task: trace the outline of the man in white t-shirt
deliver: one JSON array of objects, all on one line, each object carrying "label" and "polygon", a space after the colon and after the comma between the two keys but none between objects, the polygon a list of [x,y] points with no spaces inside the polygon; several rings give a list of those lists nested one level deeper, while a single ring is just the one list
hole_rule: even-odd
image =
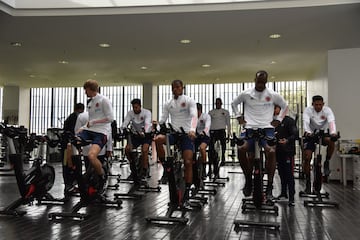
[{"label": "man in white t-shirt", "polygon": [[99,183],[96,187],[99,192],[103,192],[106,181],[106,177],[101,162],[98,158],[98,156],[102,148],[106,145],[109,133],[111,135],[111,123],[114,118],[113,112],[112,105],[109,99],[99,93],[99,86],[96,80],[88,79],[84,84],[85,94],[89,97],[87,105],[87,110],[89,115],[89,119],[86,125],[82,128],[78,134],[82,139],[92,141],[88,154],[88,158],[90,163],[94,169],[95,173],[99,176]]},{"label": "man in white t-shirt", "polygon": [[[267,137],[274,138],[274,127],[272,124],[273,118],[274,106],[277,105],[281,107],[281,111],[277,118],[281,123],[288,110],[287,104],[283,97],[278,93],[266,87],[268,76],[268,72],[261,70],[256,73],[255,78],[255,88],[250,88],[240,93],[240,95],[234,99],[231,105],[235,114],[238,118],[240,124],[243,124],[244,130],[241,134],[243,137],[257,129],[264,129]],[[245,185],[243,192],[245,196],[250,196],[252,191],[252,174],[254,163],[254,139],[249,139],[239,148],[238,155],[245,177]],[[269,146],[266,141],[262,141],[261,144],[265,150],[266,158],[266,164],[268,176],[268,183],[266,191],[267,199],[272,198],[272,187],[276,164],[275,146]],[[238,105],[242,103],[244,104],[244,117],[239,112]]]},{"label": "man in white t-shirt", "polygon": [[324,180],[326,181],[330,173],[329,166],[329,161],[331,158],[335,148],[335,142],[337,138],[337,133],[334,114],[330,107],[324,106],[324,102],[323,97],[319,95],[315,95],[312,99],[312,105],[304,109],[303,116],[303,125],[305,138],[303,144],[303,157],[304,155],[303,170],[305,175],[306,181],[306,186],[305,193],[311,193],[310,172],[310,163],[312,155],[315,150],[315,142],[310,138],[306,138],[306,136],[311,136],[315,131],[329,129],[330,137],[325,137],[323,140],[323,145],[327,146],[326,159],[324,163]]},{"label": "man in white t-shirt", "polygon": [[[131,141],[126,143],[125,152],[127,157],[130,162],[131,173],[130,178],[137,181],[145,177],[148,169],[149,153],[149,147],[152,141],[151,133],[152,127],[152,119],[150,110],[141,107],[141,100],[136,98],[131,101],[132,106],[132,110],[128,112],[120,128],[122,130],[128,129],[130,123],[130,128],[136,133],[130,135]],[[142,162],[140,172],[141,176],[137,176],[137,169],[135,161],[131,152],[134,149],[140,146],[141,144],[141,150]]]},{"label": "man in white t-shirt", "polygon": [[[230,118],[230,114],[228,110],[222,108],[222,102],[221,98],[216,98],[215,103],[216,108],[208,112],[211,118],[210,135],[211,140],[209,144],[209,174],[210,178],[212,174],[211,165],[218,163],[214,163],[214,145],[217,140],[220,140],[221,144],[222,157],[221,161],[221,165],[225,165],[226,139],[230,137],[231,133]],[[218,167],[214,165],[214,170]],[[217,174],[219,173],[214,173]]]},{"label": "man in white t-shirt", "polygon": [[[182,127],[186,134],[180,138],[182,155],[185,167],[185,172],[184,176],[186,185],[186,190],[184,195],[185,201],[188,197],[192,182],[193,174],[192,169],[194,146],[194,140],[196,136],[197,116],[197,110],[195,101],[191,98],[189,96],[183,95],[184,86],[182,80],[174,80],[171,85],[172,85],[173,98],[170,99],[164,106],[162,115],[159,121],[160,126],[168,120],[169,116],[173,127],[176,131],[180,131]],[[159,159],[162,163],[165,161],[165,152],[163,146],[166,142],[166,135],[160,134],[154,138],[157,147],[157,151]],[[174,144],[175,142],[174,136],[170,136],[170,144]],[[164,170],[162,181],[166,176],[166,169]]]}]

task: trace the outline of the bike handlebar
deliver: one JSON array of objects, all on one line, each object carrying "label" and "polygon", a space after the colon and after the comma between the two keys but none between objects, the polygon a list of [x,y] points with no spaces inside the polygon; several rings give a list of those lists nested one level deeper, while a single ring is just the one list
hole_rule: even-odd
[{"label": "bike handlebar", "polygon": [[337,135],[330,134],[329,130],[326,131],[326,132],[322,129],[320,130],[316,130],[312,133],[310,134],[304,135],[304,138],[307,140],[312,140],[316,142],[319,142],[320,139],[326,137],[330,137],[330,140],[334,142],[335,142],[340,138],[340,134],[338,131]]}]

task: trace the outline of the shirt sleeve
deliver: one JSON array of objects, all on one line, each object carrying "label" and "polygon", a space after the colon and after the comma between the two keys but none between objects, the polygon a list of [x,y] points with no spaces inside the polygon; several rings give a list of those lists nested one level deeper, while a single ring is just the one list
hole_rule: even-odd
[{"label": "shirt sleeve", "polygon": [[197,115],[197,111],[196,104],[194,100],[190,99],[189,104],[189,111],[191,118],[191,124],[190,131],[194,131],[195,132],[196,130],[198,118]]},{"label": "shirt sleeve", "polygon": [[281,122],[285,117],[287,115],[289,108],[288,110],[288,105],[284,98],[278,93],[275,93],[274,98],[274,104],[275,104],[281,107],[281,110],[279,114],[279,115],[275,118]]},{"label": "shirt sleeve", "polygon": [[312,133],[312,131],[310,127],[311,110],[308,106],[307,109],[306,107],[303,113],[303,124],[304,132],[311,133]]},{"label": "shirt sleeve", "polygon": [[147,110],[145,115],[144,124],[145,132],[147,133],[151,132],[152,124],[152,118],[151,111],[149,110]]},{"label": "shirt sleeve", "polygon": [[162,114],[160,118],[159,123],[160,125],[166,122],[168,118],[169,114],[168,105],[169,107],[169,102],[164,105]]},{"label": "shirt sleeve", "polygon": [[210,135],[209,132],[211,124],[211,118],[209,114],[206,114],[205,117],[205,128],[204,130],[205,134],[209,136]]},{"label": "shirt sleeve", "polygon": [[335,116],[332,110],[330,109],[332,108],[327,107],[327,119],[329,127],[330,134],[336,134],[337,130],[336,129]]},{"label": "shirt sleeve", "polygon": [[239,96],[235,98],[231,104],[232,109],[236,117],[240,117],[241,115],[241,113],[239,111],[238,105],[242,103],[243,102],[242,95],[241,93]]},{"label": "shirt sleeve", "polygon": [[231,134],[231,126],[230,119],[230,115],[229,111],[226,110],[226,123],[228,135],[229,137]]},{"label": "shirt sleeve", "polygon": [[129,111],[126,115],[122,124],[120,128],[120,129],[124,130],[123,129],[127,128],[127,127],[130,122],[131,118],[131,111]]}]

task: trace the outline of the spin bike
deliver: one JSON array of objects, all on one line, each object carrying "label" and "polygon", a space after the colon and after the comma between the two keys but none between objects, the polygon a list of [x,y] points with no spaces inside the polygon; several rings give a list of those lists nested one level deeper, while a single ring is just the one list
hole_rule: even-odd
[{"label": "spin bike", "polygon": [[[38,204],[62,204],[66,201],[63,199],[55,199],[49,192],[54,183],[55,177],[55,171],[53,167],[44,162],[43,156],[40,155],[33,160],[33,164],[28,170],[24,171],[23,165],[24,155],[17,153],[16,146],[16,141],[21,136],[23,137],[27,135],[27,128],[21,128],[9,127],[1,123],[0,126],[2,133],[6,136],[9,150],[9,160],[13,167],[15,174],[18,187],[21,197],[12,203],[4,209],[0,211],[0,215],[22,216],[26,214],[26,211],[16,210],[19,206],[27,204],[32,204],[34,200],[37,200]],[[36,139],[40,139],[44,142],[48,139],[43,136],[41,136]],[[32,140],[35,141],[34,137]]]},{"label": "spin bike", "polygon": [[[184,175],[184,161],[182,158],[182,152],[180,149],[181,138],[187,135],[181,127],[181,132],[175,131],[169,123],[169,128],[166,128],[166,126],[161,126],[161,134],[166,134],[166,158],[162,165],[166,169],[166,173],[168,178],[170,201],[168,205],[169,206],[165,216],[150,216],[145,218],[147,222],[160,223],[177,223],[186,224],[189,219],[185,217],[186,212],[202,206],[197,203],[192,204],[189,201],[189,206],[184,205],[185,184]],[[173,145],[173,149],[171,149],[170,140],[170,135],[173,135],[175,139],[175,145]],[[175,216],[174,212],[180,212],[180,215]]]},{"label": "spin bike", "polygon": [[[278,215],[278,207],[272,202],[267,201],[264,205],[264,197],[265,199],[263,188],[263,164],[264,160],[261,146],[261,142],[265,140],[269,146],[274,146],[276,143],[276,138],[270,138],[266,136],[266,129],[247,129],[246,134],[244,138],[237,138],[235,134],[233,134],[233,138],[235,142],[238,146],[242,146],[247,139],[253,139],[255,148],[254,152],[255,154],[254,160],[253,183],[253,193],[251,198],[243,198],[242,203],[242,213],[244,213],[248,210],[256,210],[262,212],[272,212]],[[244,220],[234,220],[235,228],[236,230],[241,226],[257,227],[261,227],[270,228],[277,230],[280,228],[280,224],[275,222],[250,221]]]},{"label": "spin bike", "polygon": [[314,141],[317,145],[317,154],[313,164],[313,193],[305,193],[304,191],[300,191],[299,194],[300,197],[305,197],[313,199],[304,201],[304,206],[315,207],[330,207],[339,208],[339,203],[330,201],[325,201],[324,198],[329,199],[329,193],[327,192],[321,193],[322,185],[322,160],[321,147],[323,144],[323,140],[325,137],[329,137],[331,141],[337,141],[340,137],[339,132],[336,137],[331,137],[329,133],[322,130],[318,130],[320,131],[316,131],[311,135],[305,137],[308,139]]},{"label": "spin bike", "polygon": [[[143,195],[138,192],[161,192],[161,186],[153,187],[149,186],[148,182],[141,176],[143,175],[142,168],[142,155],[137,148],[132,148],[131,152],[132,160],[131,162],[129,158],[129,162],[131,173],[128,179],[120,179],[120,182],[125,182],[133,184],[128,193],[114,193],[115,198],[120,199],[141,199]],[[132,147],[132,137],[137,136],[141,137],[140,133],[130,128],[128,129],[124,129],[124,135],[126,136],[128,145]],[[144,174],[149,175],[149,162],[148,164],[147,172]]]},{"label": "spin bike", "polygon": [[[73,206],[70,212],[53,212],[48,214],[49,220],[58,220],[68,218],[78,220],[84,220],[88,218],[90,214],[84,213],[80,213],[79,210],[92,204],[95,205],[100,205],[108,207],[114,207],[120,210],[122,202],[120,199],[112,200],[108,200],[105,194],[98,190],[97,187],[100,181],[99,177],[95,172],[91,164],[86,170],[84,175],[82,172],[82,158],[81,151],[83,146],[89,145],[92,141],[87,141],[77,137],[73,136],[70,141],[70,142],[77,150],[73,159],[75,167],[76,180],[77,180],[79,186],[80,196],[80,201]],[[106,157],[102,159],[102,165],[107,181],[107,175],[109,172],[109,166]],[[72,146],[68,143],[68,147],[72,148]],[[105,185],[103,189],[106,189]]]},{"label": "spin bike", "polygon": [[[196,188],[192,188],[192,194],[190,198],[192,199],[196,199],[201,201],[206,204],[208,199],[204,196],[206,195],[216,195],[217,191],[215,188],[206,188],[203,178],[205,178],[205,166],[203,165],[201,151],[200,152],[200,147],[199,145],[197,149],[196,147],[196,139],[195,142],[195,151],[193,157],[193,183],[195,187]],[[197,134],[197,139],[201,139],[198,141],[202,143],[201,138],[205,137],[205,135],[204,135]]]}]

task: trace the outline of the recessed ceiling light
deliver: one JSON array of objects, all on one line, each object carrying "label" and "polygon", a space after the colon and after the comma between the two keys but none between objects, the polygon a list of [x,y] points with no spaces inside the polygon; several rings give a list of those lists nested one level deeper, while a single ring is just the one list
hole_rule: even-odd
[{"label": "recessed ceiling light", "polygon": [[111,45],[107,43],[100,43],[99,46],[103,48],[109,48]]},{"label": "recessed ceiling light", "polygon": [[69,62],[64,60],[60,60],[59,62],[58,60],[58,63],[63,64],[68,64]]},{"label": "recessed ceiling light", "polygon": [[276,64],[278,62],[274,61],[271,61],[271,64]]},{"label": "recessed ceiling light", "polygon": [[269,35],[269,38],[273,39],[277,39],[281,37],[281,35],[276,33],[274,34]]},{"label": "recessed ceiling light", "polygon": [[10,45],[14,47],[20,47],[23,45],[19,42],[11,42]]},{"label": "recessed ceiling light", "polygon": [[208,68],[212,65],[207,64],[203,64],[202,67],[207,68]]},{"label": "recessed ceiling light", "polygon": [[28,76],[31,78],[35,78],[35,75],[32,74]]},{"label": "recessed ceiling light", "polygon": [[188,44],[191,43],[191,40],[187,39],[184,39],[180,40],[180,43],[184,44]]},{"label": "recessed ceiling light", "polygon": [[139,69],[144,70],[149,69],[145,66],[140,66],[142,67]]},{"label": "recessed ceiling light", "polygon": [[271,76],[270,79],[275,79],[276,77],[275,76]]}]

